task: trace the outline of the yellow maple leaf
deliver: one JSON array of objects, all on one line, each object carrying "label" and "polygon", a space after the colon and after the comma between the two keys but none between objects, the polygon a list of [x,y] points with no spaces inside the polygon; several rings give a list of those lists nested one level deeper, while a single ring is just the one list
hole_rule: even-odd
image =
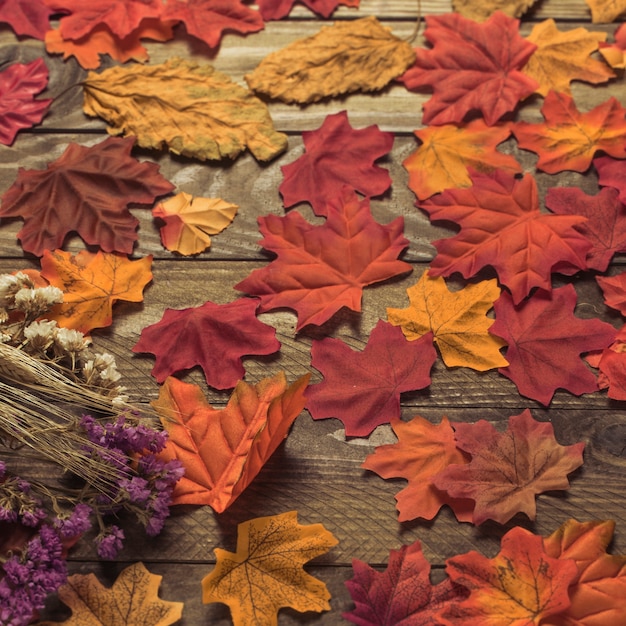
[{"label": "yellow maple leaf", "polygon": [[616,75],[605,63],[589,57],[598,50],[598,43],[606,40],[606,32],[591,32],[582,27],[564,32],[559,31],[553,19],[548,19],[536,25],[527,39],[538,47],[523,69],[524,73],[537,81],[539,85],[537,92],[544,96],[551,90],[570,93],[570,81],[578,80],[596,84],[605,82]]},{"label": "yellow maple leaf", "polygon": [[87,334],[91,329],[109,326],[112,322],[112,306],[116,301],[141,302],[143,298],[143,289],[152,279],[151,269],[152,256],[130,261],[126,255],[99,251],[94,254],[83,250],[73,257],[71,253],[60,250],[45,251],[41,261],[41,275],[52,285],[63,291],[63,302],[53,307],[46,318],[56,320],[59,326],[78,330]]},{"label": "yellow maple leaf", "polygon": [[329,610],[330,595],[325,584],[304,571],[302,566],[311,559],[326,552],[339,542],[322,524],[300,525],[297,520],[297,511],[291,511],[278,515],[257,518],[238,524],[237,552],[233,553],[219,548],[214,549],[217,561],[214,570],[202,580],[203,603],[221,602],[229,605],[234,626],[277,626],[277,611],[282,607],[290,607],[300,612]]},{"label": "yellow maple leaf", "polygon": [[592,15],[592,23],[609,23],[614,21],[619,17],[626,13],[626,0],[585,0],[586,4],[590,7]]},{"label": "yellow maple leaf", "polygon": [[238,206],[217,198],[194,197],[190,194],[182,192],[156,205],[152,211],[153,216],[160,218],[165,221],[165,225],[160,230],[162,243],[166,249],[178,252],[183,255],[191,255],[199,253],[208,248],[211,244],[210,236],[218,233],[225,229],[232,221],[238,210]]},{"label": "yellow maple leaf", "polygon": [[421,201],[448,188],[460,188],[473,186],[468,170],[469,166],[480,172],[488,172],[497,169],[507,171],[512,174],[521,172],[521,167],[513,156],[501,153],[496,150],[497,145],[509,138],[510,130],[508,125],[487,126],[482,119],[476,119],[461,126],[453,125],[431,126],[415,131],[415,135],[423,144],[403,161],[403,165],[409,173],[409,187]]},{"label": "yellow maple leaf", "polygon": [[259,161],[268,161],[284,151],[287,146],[287,136],[275,130],[266,105],[249,91],[209,65],[202,65],[179,58],[172,58],[162,64],[148,66],[114,67],[99,73],[89,72],[84,84],[84,97],[83,110],[87,115],[103,117],[109,124],[108,132],[112,134],[135,135],[139,147],[160,149],[165,143],[172,152],[202,160],[211,159],[234,158],[247,147]]},{"label": "yellow maple leaf", "polygon": [[315,35],[296,41],[284,48],[268,55],[253,72],[244,77],[252,90],[286,102],[309,103],[326,98],[359,91],[366,92],[378,91],[403,73],[415,61],[415,54],[410,44],[396,37],[373,16],[349,22],[337,22],[333,25],[324,27]]},{"label": "yellow maple leaf", "polygon": [[501,12],[508,16],[517,18],[524,14],[537,0],[482,0],[478,2],[475,0],[452,0],[453,9],[464,17],[479,22],[487,20],[491,15],[497,11]]},{"label": "yellow maple leaf", "polygon": [[158,597],[158,591],[162,577],[149,572],[142,563],[138,562],[127,567],[121,572],[111,588],[104,587],[93,574],[84,575],[76,574],[68,577],[67,582],[59,588],[59,597],[72,611],[72,616],[62,622],[41,622],[39,626],[52,626],[56,625],[71,626],[169,626],[180,620],[184,603],[164,601]]},{"label": "yellow maple leaf", "polygon": [[425,272],[416,285],[407,289],[410,305],[407,309],[387,308],[388,322],[401,327],[407,339],[414,340],[431,331],[444,363],[449,367],[462,366],[481,371],[508,366],[507,362],[498,350],[506,344],[501,338],[489,334],[488,330],[494,320],[487,317],[486,314],[500,294],[500,290],[495,279],[468,285],[462,289],[455,292],[450,292],[443,277],[431,277]]}]

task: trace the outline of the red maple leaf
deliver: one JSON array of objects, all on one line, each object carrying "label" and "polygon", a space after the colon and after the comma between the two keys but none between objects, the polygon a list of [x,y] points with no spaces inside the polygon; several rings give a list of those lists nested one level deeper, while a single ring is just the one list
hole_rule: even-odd
[{"label": "red maple leaf", "polygon": [[384,572],[379,572],[357,558],[352,560],[354,576],[345,583],[355,605],[353,610],[342,614],[343,618],[359,626],[430,626],[438,623],[437,616],[448,603],[460,601],[468,595],[466,590],[447,579],[436,585],[430,583],[430,565],[423,555],[420,542],[417,541],[410,545],[404,545],[398,550],[391,550],[387,566]]},{"label": "red maple leaf", "polygon": [[235,0],[168,0],[161,16],[161,20],[176,20],[184,23],[188,34],[203,41],[210,47],[214,48],[218,46],[224,31],[235,31],[241,33],[255,32],[263,29],[264,23],[259,13]]},{"label": "red maple leaf", "polygon": [[[278,20],[288,15],[297,0],[257,0],[259,11],[265,21],[272,20]],[[360,0],[300,0],[300,2],[314,12],[326,18],[330,16],[335,10],[340,5],[351,7],[358,7]]]},{"label": "red maple leaf", "polygon": [[408,391],[423,389],[431,383],[430,371],[437,357],[431,332],[414,341],[407,341],[401,328],[379,320],[362,351],[355,351],[340,339],[328,338],[313,342],[311,350],[312,360],[310,364],[324,374],[324,381],[308,388],[306,392],[307,408],[314,419],[337,418],[343,422],[346,436],[364,437],[368,435],[378,426],[400,418],[400,393]]},{"label": "red maple leaf", "polygon": [[221,305],[209,301],[201,306],[179,310],[167,309],[159,322],[143,329],[139,340],[132,349],[134,353],[148,352],[156,355],[156,363],[151,373],[160,384],[170,375],[198,366],[202,368],[208,384],[217,389],[233,388],[245,373],[241,360],[243,356],[273,354],[281,348],[275,336],[275,329],[259,321],[254,315],[259,304],[257,299],[241,298],[232,302]]},{"label": "red maple leaf", "polygon": [[424,106],[423,123],[438,125],[461,122],[470,111],[481,111],[488,126],[493,125],[505,114],[514,110],[518,102],[534,92],[539,84],[521,71],[537,47],[519,35],[519,21],[496,11],[486,22],[478,23],[455,13],[426,17],[425,38],[433,45],[433,49],[416,48],[416,62],[401,78],[408,89],[415,90],[431,87],[434,95]]},{"label": "red maple leaf", "polygon": [[600,185],[617,189],[619,193],[619,200],[626,205],[626,161],[615,159],[609,156],[602,156],[593,160],[593,164],[598,174],[598,181]]},{"label": "red maple leaf", "polygon": [[235,289],[260,297],[262,312],[283,307],[295,310],[298,315],[297,331],[309,324],[322,325],[344,306],[360,312],[362,288],[412,270],[412,266],[396,258],[409,242],[402,234],[404,222],[401,216],[386,225],[379,224],[372,218],[367,197],[361,201],[353,190],[345,189],[343,194],[336,200],[337,204],[329,204],[328,217],[324,224],[317,226],[307,223],[299,213],[293,212],[283,217],[269,215],[259,218],[260,229],[264,237],[260,244],[279,255],[267,267],[255,270],[246,279],[235,285]]},{"label": "red maple leaf", "polygon": [[336,114],[327,116],[319,129],[301,133],[306,152],[295,161],[281,168],[284,178],[279,188],[286,209],[300,202],[310,202],[316,215],[326,215],[326,206],[330,199],[340,194],[343,185],[347,185],[364,195],[370,197],[382,194],[391,186],[391,179],[387,170],[374,164],[376,160],[387,154],[391,149],[394,139],[393,134],[380,131],[377,125],[358,130],[353,129],[349,123],[346,110]]},{"label": "red maple leaf", "polygon": [[583,443],[567,446],[559,445],[554,436],[554,430],[551,423],[535,421],[527,408],[521,415],[511,416],[505,433],[500,433],[485,419],[473,424],[454,423],[456,446],[472,456],[470,463],[450,465],[433,477],[434,485],[454,498],[467,498],[475,501],[472,523],[480,524],[489,519],[504,524],[520,511],[534,521],[536,515],[535,495],[549,491],[567,489],[569,485],[567,475],[583,464]]},{"label": "red maple leaf", "polygon": [[131,215],[127,208],[130,203],[146,204],[153,202],[157,196],[168,193],[175,187],[158,173],[159,166],[153,163],[141,162],[130,156],[135,138],[109,138],[88,148],[71,142],[60,158],[48,165],[46,170],[29,170],[19,169],[17,179],[1,198],[0,217],[23,217],[25,226],[17,233],[24,249],[40,257],[46,249],[51,250],[61,248],[66,235],[74,231],[89,245],[98,245],[106,252],[130,253],[137,238],[136,229],[138,220]]},{"label": "red maple leaf", "polygon": [[162,0],[108,0],[104,2],[77,0],[45,0],[46,4],[56,12],[67,14],[60,19],[60,29],[63,39],[77,40],[89,33],[99,24],[104,24],[122,40],[138,28],[144,18],[159,18],[163,9]]},{"label": "red maple leaf", "polygon": [[586,269],[586,255],[592,244],[574,227],[585,221],[585,217],[542,214],[539,209],[535,179],[529,174],[520,180],[502,170],[489,173],[472,173],[473,186],[465,189],[450,189],[417,205],[429,213],[431,220],[444,220],[459,223],[462,231],[455,236],[433,242],[438,252],[428,272],[433,276],[449,276],[457,271],[469,279],[485,266],[492,266],[497,272],[500,282],[510,290],[515,303],[520,302],[535,286],[548,291],[551,287],[551,272],[573,273],[578,269]]},{"label": "red maple leaf", "polygon": [[590,355],[586,360],[593,366],[599,368],[598,385],[600,389],[607,389],[607,394],[609,398],[616,400],[622,401],[626,400],[626,327],[623,327],[618,333],[613,343],[598,354]]},{"label": "red maple leaf", "polygon": [[510,366],[500,368],[499,372],[512,380],[522,395],[536,400],[547,406],[557,388],[565,389],[576,395],[596,391],[598,387],[595,377],[580,358],[581,353],[604,349],[612,342],[615,336],[615,330],[611,325],[596,319],[581,319],[573,316],[577,298],[575,288],[570,284],[550,292],[538,292],[522,304],[515,306],[510,295],[504,292],[494,305],[496,319],[489,332],[504,339],[508,345],[505,355]]},{"label": "red maple leaf", "polygon": [[32,37],[40,40],[44,39],[46,33],[50,28],[49,18],[53,11],[46,4],[44,0],[0,0],[0,23],[4,23],[9,25],[17,35],[23,35]]},{"label": "red maple leaf", "polygon": [[626,206],[618,199],[619,191],[612,188],[604,188],[595,196],[586,195],[581,189],[572,187],[558,187],[548,189],[545,199],[546,206],[555,213],[562,215],[578,215],[586,217],[587,221],[578,225],[577,229],[592,243],[592,247],[587,254],[587,266],[591,269],[602,271],[606,270],[614,254],[626,252]]},{"label": "red maple leaf", "polygon": [[579,112],[572,97],[566,94],[550,91],[544,101],[541,111],[545,119],[545,123],[535,124],[520,122],[512,125],[512,130],[521,148],[535,152],[539,155],[536,167],[546,173],[553,174],[567,170],[583,172],[588,169],[596,152],[603,151],[616,158],[626,158],[626,111],[616,98],[612,97],[586,113]]},{"label": "red maple leaf", "polygon": [[43,59],[39,58],[27,64],[15,63],[0,73],[0,143],[7,145],[12,144],[18,131],[23,128],[28,128],[40,122],[43,118],[52,100],[48,99],[35,100],[34,96],[46,88],[48,81],[48,69]]}]

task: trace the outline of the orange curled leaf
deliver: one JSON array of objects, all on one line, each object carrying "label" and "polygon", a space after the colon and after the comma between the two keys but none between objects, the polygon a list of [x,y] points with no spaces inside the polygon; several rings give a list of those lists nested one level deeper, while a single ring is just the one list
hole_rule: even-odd
[{"label": "orange curled leaf", "polygon": [[185,468],[185,474],[176,485],[172,500],[174,504],[210,505],[217,513],[225,511],[251,482],[286,436],[292,423],[304,408],[304,390],[308,383],[309,375],[303,376],[289,387],[282,372],[273,377],[265,379],[253,386],[241,381],[237,384],[226,407],[221,410],[215,409],[207,402],[198,386],[169,377],[161,388],[158,400],[152,403],[170,437],[161,455],[164,460],[179,459]]},{"label": "orange curled leaf", "polygon": [[254,624],[266,626],[277,626],[277,612],[282,607],[290,607],[300,612],[311,611],[319,612],[331,609],[328,602],[330,595],[325,584],[307,573],[302,566],[311,559],[325,553],[339,542],[322,524],[302,525],[298,523],[296,510],[278,515],[258,518],[238,524],[237,552],[233,553],[219,548],[214,549],[217,561],[214,570],[202,580],[203,603],[221,602],[227,604],[230,608],[234,626],[248,626]]},{"label": "orange curled leaf", "polygon": [[143,290],[152,279],[151,267],[152,256],[136,260],[130,260],[124,255],[99,251],[94,254],[83,250],[74,256],[70,253],[62,250],[56,250],[52,252],[46,250],[41,260],[41,276],[54,286],[63,291],[63,302],[54,306],[47,318],[56,320],[59,326],[75,329],[88,334],[92,329],[109,326],[112,322],[112,308],[116,301],[139,302],[143,301]]}]

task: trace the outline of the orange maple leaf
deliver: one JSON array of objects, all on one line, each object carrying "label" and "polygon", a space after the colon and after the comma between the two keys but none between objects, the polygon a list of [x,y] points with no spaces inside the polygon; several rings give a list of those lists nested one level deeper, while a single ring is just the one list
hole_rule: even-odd
[{"label": "orange maple leaf", "polygon": [[572,98],[566,94],[550,91],[546,97],[541,111],[545,119],[545,123],[537,124],[518,122],[512,126],[513,132],[521,148],[540,154],[536,168],[550,174],[554,174],[566,170],[583,172],[588,169],[595,153],[600,150],[616,158],[626,158],[626,111],[616,98],[612,97],[587,113],[581,113],[577,108]]},{"label": "orange maple leaf", "polygon": [[387,308],[388,321],[392,324],[401,327],[408,340],[415,340],[431,331],[444,363],[449,367],[462,366],[482,371],[509,365],[499,350],[506,345],[505,341],[487,332],[494,320],[485,316],[500,295],[500,290],[495,279],[468,285],[461,289],[451,293],[442,277],[431,277],[426,271],[417,284],[407,289],[410,302],[409,307],[404,309]]},{"label": "orange maple leaf", "polygon": [[237,552],[233,553],[219,548],[214,549],[217,561],[214,570],[202,580],[203,603],[221,602],[229,605],[235,626],[277,626],[277,611],[282,607],[290,607],[300,612],[329,610],[329,593],[325,584],[308,574],[302,567],[307,561],[326,552],[339,542],[322,524],[300,525],[297,520],[297,511],[292,511],[278,515],[258,518],[238,524]]},{"label": "orange maple leaf", "polygon": [[606,41],[606,32],[591,32],[581,27],[564,32],[559,31],[553,19],[549,19],[534,26],[527,40],[535,44],[537,48],[523,69],[523,72],[538,82],[539,86],[536,91],[544,96],[551,90],[570,94],[570,81],[577,80],[596,84],[605,82],[616,75],[605,63],[589,57],[592,53],[598,51],[599,43]]},{"label": "orange maple leaf", "polygon": [[592,23],[609,23],[614,21],[619,17],[626,13],[626,0],[585,0],[586,4],[590,7],[592,15]]},{"label": "orange maple leaf", "polygon": [[265,379],[253,386],[243,381],[238,382],[226,407],[221,410],[214,409],[205,399],[201,390],[197,385],[182,382],[169,376],[161,388],[158,400],[152,403],[170,436],[161,456],[164,460],[179,459],[185,468],[185,475],[176,485],[172,500],[173,504],[210,505],[218,514],[227,509],[250,483],[286,436],[291,425],[305,406],[304,394],[310,375],[303,376],[289,387],[282,372],[273,377]]},{"label": "orange maple leaf", "polygon": [[489,127],[482,119],[478,118],[462,125],[429,126],[414,132],[416,136],[422,143],[418,149],[403,161],[403,165],[409,173],[409,187],[421,201],[448,188],[458,188],[469,187],[473,184],[468,171],[469,166],[479,172],[489,172],[499,168],[513,174],[521,172],[521,167],[514,157],[497,151],[496,146],[506,140],[511,134],[510,125],[496,125]]},{"label": "orange maple leaf", "polygon": [[111,588],[104,587],[93,573],[86,575],[76,574],[68,577],[67,581],[58,591],[59,598],[72,610],[72,616],[63,622],[39,622],[40,626],[76,626],[90,624],[101,626],[118,626],[122,623],[135,626],[170,626],[182,618],[183,602],[172,602],[161,600],[158,596],[158,590],[162,577],[149,572],[142,563],[138,562],[127,567],[120,573]]},{"label": "orange maple leaf", "polygon": [[86,334],[93,329],[109,326],[112,322],[112,305],[119,300],[130,302],[141,302],[143,298],[143,289],[152,279],[151,267],[152,256],[130,261],[126,255],[99,251],[94,254],[83,250],[76,255],[60,250],[51,251],[45,250],[41,262],[41,276],[54,286],[63,291],[63,302],[53,307],[46,318],[56,320],[59,326],[78,330]]},{"label": "orange maple leaf", "polygon": [[470,591],[469,597],[463,601],[450,604],[439,617],[446,626],[475,626],[479,624],[493,626],[536,626],[546,623],[545,619],[560,612],[569,606],[568,587],[577,576],[577,569],[574,560],[553,558],[544,551],[542,538],[520,527],[514,527],[502,537],[500,553],[490,560],[475,551],[446,560],[446,571],[454,583],[464,586]]},{"label": "orange maple leaf", "polygon": [[612,539],[615,521],[593,521],[581,523],[571,518],[551,535],[544,539],[544,549],[550,557],[561,559],[574,559],[578,569],[578,574],[569,589],[571,604],[565,611],[541,623],[546,626],[597,626],[601,624],[626,624],[626,556],[606,554],[606,549]]},{"label": "orange maple leaf", "polygon": [[453,430],[447,417],[443,416],[440,424],[436,425],[419,416],[415,416],[410,422],[404,422],[398,419],[392,420],[391,425],[398,438],[398,443],[379,446],[365,460],[361,467],[375,472],[385,479],[400,477],[408,480],[409,484],[395,496],[400,522],[421,518],[430,520],[434,518],[444,504],[450,505],[459,521],[471,521],[473,504],[469,500],[452,498],[434,486],[432,478],[451,464],[463,464],[468,462],[467,456],[457,448]]}]

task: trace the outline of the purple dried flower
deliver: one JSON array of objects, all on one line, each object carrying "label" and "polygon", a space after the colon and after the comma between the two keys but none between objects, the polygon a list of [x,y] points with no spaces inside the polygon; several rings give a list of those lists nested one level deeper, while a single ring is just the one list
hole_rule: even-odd
[{"label": "purple dried flower", "polygon": [[74,508],[70,515],[63,517],[59,516],[54,521],[54,526],[62,539],[68,539],[76,537],[86,532],[91,526],[90,517],[93,511],[91,507],[84,503],[78,503]]},{"label": "purple dried flower", "polygon": [[98,555],[102,558],[110,560],[114,559],[123,546],[123,541],[125,537],[122,529],[115,525],[111,525],[96,538]]}]

